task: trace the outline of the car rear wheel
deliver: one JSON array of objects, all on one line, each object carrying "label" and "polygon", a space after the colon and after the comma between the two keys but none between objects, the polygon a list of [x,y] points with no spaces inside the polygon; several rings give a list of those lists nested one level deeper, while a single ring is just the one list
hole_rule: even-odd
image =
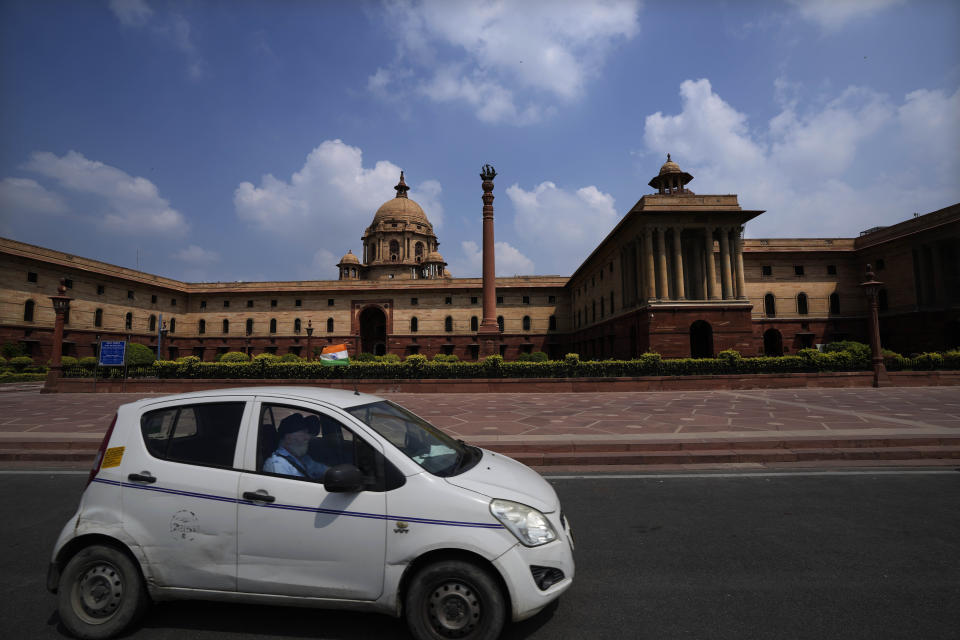
[{"label": "car rear wheel", "polygon": [[149,600],[140,571],[133,561],[120,550],[108,546],[94,545],[79,551],[68,563],[61,576],[58,590],[60,619],[69,632],[78,638],[96,640],[114,637],[137,621],[145,611]]},{"label": "car rear wheel", "polygon": [[498,637],[505,621],[505,602],[498,584],[488,572],[475,565],[461,561],[444,561],[427,566],[414,576],[405,598],[405,609],[408,626],[417,640],[446,640],[453,639],[476,640],[492,640]]}]

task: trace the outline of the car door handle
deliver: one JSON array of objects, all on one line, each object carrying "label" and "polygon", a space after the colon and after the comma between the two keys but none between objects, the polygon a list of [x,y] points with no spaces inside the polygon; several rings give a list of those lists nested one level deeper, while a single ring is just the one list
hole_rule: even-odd
[{"label": "car door handle", "polygon": [[243,492],[242,497],[246,500],[253,501],[257,501],[271,503],[275,501],[275,497],[266,493],[262,490],[256,492]]},{"label": "car door handle", "polygon": [[141,482],[152,483],[156,482],[156,479],[157,478],[146,472],[142,473],[132,473],[128,475],[128,480],[136,482]]}]

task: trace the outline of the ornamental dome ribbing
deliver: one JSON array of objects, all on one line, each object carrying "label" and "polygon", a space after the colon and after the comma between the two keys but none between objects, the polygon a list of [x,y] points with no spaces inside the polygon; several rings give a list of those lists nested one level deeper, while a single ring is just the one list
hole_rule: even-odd
[{"label": "ornamental dome ribbing", "polygon": [[394,188],[397,192],[396,197],[386,202],[379,207],[370,226],[375,229],[379,224],[389,221],[395,221],[407,223],[420,224],[432,228],[429,221],[420,205],[408,197],[406,193],[409,189],[404,180],[403,172],[401,172],[400,180]]},{"label": "ornamental dome ribbing", "polygon": [[348,250],[348,253],[343,256],[339,264],[343,265],[344,264],[355,264],[359,265],[360,262],[356,255],[352,254],[352,250]]}]

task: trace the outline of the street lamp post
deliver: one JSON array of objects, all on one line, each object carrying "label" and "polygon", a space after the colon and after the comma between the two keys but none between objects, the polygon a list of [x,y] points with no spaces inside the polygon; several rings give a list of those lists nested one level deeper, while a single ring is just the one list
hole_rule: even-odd
[{"label": "street lamp post", "polygon": [[62,347],[65,317],[72,299],[66,295],[66,284],[65,279],[61,279],[58,289],[58,295],[50,296],[55,314],[55,320],[50,367],[45,388],[50,390],[62,373]]},{"label": "street lamp post", "polygon": [[307,361],[313,361],[312,342],[312,337],[313,333],[312,320],[308,320],[308,325],[306,330],[307,334]]},{"label": "street lamp post", "polygon": [[163,359],[163,344],[167,335],[168,331],[167,325],[166,321],[162,321],[159,333],[158,345],[157,354],[157,359]]},{"label": "street lamp post", "polygon": [[872,359],[873,381],[873,387],[887,386],[889,381],[883,360],[879,329],[878,308],[879,293],[884,283],[877,280],[870,264],[866,265],[866,281],[859,285],[863,290],[868,300],[869,312],[869,330]]}]

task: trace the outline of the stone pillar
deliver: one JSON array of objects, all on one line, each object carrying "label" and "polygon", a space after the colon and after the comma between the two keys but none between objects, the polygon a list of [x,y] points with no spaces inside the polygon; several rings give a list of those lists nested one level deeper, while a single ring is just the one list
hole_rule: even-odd
[{"label": "stone pillar", "polygon": [[485,357],[491,355],[499,355],[499,341],[500,333],[496,318],[497,314],[496,307],[495,254],[494,237],[493,180],[496,175],[494,168],[489,165],[484,165],[481,173],[483,193],[482,197],[483,205],[482,213],[483,225],[482,229],[483,235],[483,316],[478,332],[480,346],[479,353],[480,357]]},{"label": "stone pillar", "polygon": [[643,251],[645,286],[645,295],[648,302],[656,299],[655,266],[653,244],[653,236],[654,230],[650,228],[643,229]]},{"label": "stone pillar", "polygon": [[665,240],[664,236],[666,229],[665,227],[656,227],[655,230],[657,235],[656,252],[657,279],[658,299],[669,299],[667,275],[667,261],[665,247]]},{"label": "stone pillar", "polygon": [[720,232],[721,266],[721,287],[722,299],[726,300],[731,298],[731,265],[728,235],[729,231],[729,227],[720,227],[719,232]]},{"label": "stone pillar", "polygon": [[708,226],[705,230],[704,256],[706,268],[706,284],[707,298],[711,300],[718,299],[716,284],[716,275],[713,245],[713,228]]},{"label": "stone pillar", "polygon": [[685,300],[684,274],[682,244],[682,227],[676,226],[673,229],[674,276],[675,284],[674,291],[676,300]]},{"label": "stone pillar", "polygon": [[735,272],[737,292],[737,299],[743,300],[747,299],[745,288],[745,284],[743,260],[743,248],[742,227],[734,229],[735,236],[734,240],[735,258]]},{"label": "stone pillar", "polygon": [[55,390],[58,378],[62,376],[62,349],[65,315],[68,310],[71,299],[66,295],[66,287],[65,280],[61,279],[58,289],[58,295],[50,296],[55,314],[55,321],[51,354],[51,362],[44,388],[40,392],[50,392]]}]

